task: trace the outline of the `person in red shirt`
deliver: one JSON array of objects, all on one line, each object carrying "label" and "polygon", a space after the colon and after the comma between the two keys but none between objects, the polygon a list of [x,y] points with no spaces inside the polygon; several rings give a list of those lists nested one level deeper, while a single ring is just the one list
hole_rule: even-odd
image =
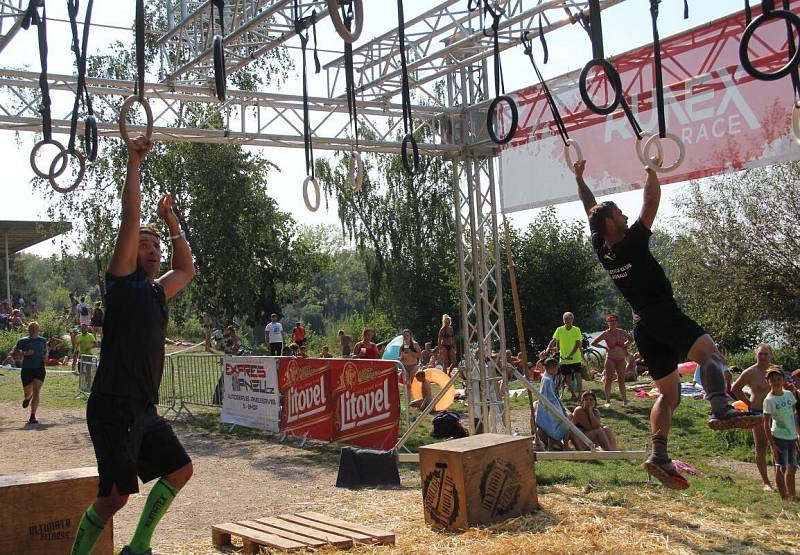
[{"label": "person in red shirt", "polygon": [[354,354],[357,358],[368,359],[377,359],[379,356],[377,345],[372,341],[374,330],[369,327],[363,329],[362,337],[362,341],[357,342],[354,349]]},{"label": "person in red shirt", "polygon": [[305,330],[300,321],[297,321],[292,331],[293,337],[293,342],[299,346],[303,346],[306,340],[305,335]]}]

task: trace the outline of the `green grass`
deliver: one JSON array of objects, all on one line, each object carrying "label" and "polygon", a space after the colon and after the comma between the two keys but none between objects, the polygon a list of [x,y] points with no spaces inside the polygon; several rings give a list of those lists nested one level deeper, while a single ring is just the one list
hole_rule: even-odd
[{"label": "green grass", "polygon": [[[748,432],[735,430],[719,433],[713,432],[707,427],[708,407],[706,401],[684,398],[674,416],[669,448],[672,457],[691,464],[705,473],[707,478],[689,477],[692,487],[685,492],[665,492],[666,495],[700,499],[720,507],[734,507],[747,514],[748,518],[772,519],[782,510],[777,495],[763,493],[758,479],[737,471],[737,463],[753,461],[752,435]],[[536,464],[537,478],[545,493],[550,486],[567,485],[604,492],[608,505],[625,505],[625,488],[642,486],[660,489],[659,484],[649,482],[640,462],[618,461],[593,462],[544,461]],[[630,405],[625,408],[615,401],[611,409],[602,409],[604,423],[615,431],[623,450],[646,450],[649,442],[649,412],[654,400],[636,398],[629,394]],[[219,436],[221,440],[256,439],[278,442],[280,435],[219,423],[219,409],[191,407],[194,418],[181,418],[174,425],[191,432]],[[77,388],[77,376],[50,373],[42,390],[42,405],[63,408],[81,408],[85,406],[85,399],[75,399]],[[330,467],[337,465],[339,446],[311,441],[304,449],[289,456],[308,464]],[[0,369],[0,401],[19,402],[23,395],[18,372]],[[431,436],[431,418],[424,420],[406,444],[414,452],[421,446],[441,441]],[[526,395],[512,400],[512,409],[527,413],[528,403]],[[800,504],[784,507],[784,516],[800,520]],[[468,409],[458,401],[451,409],[463,413]],[[722,461],[729,470],[712,466],[711,460]],[[600,397],[599,383],[587,382],[588,388],[595,389]],[[400,435],[405,431],[405,415],[401,414]],[[299,445],[297,437],[286,440],[291,445]],[[411,414],[412,422],[418,413],[412,409]],[[568,410],[574,408],[574,403],[567,403]]]}]

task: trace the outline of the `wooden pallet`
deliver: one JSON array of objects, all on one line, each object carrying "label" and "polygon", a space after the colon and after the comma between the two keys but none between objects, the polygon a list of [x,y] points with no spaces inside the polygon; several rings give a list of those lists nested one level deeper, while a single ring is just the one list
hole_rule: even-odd
[{"label": "wooden pallet", "polygon": [[219,548],[231,545],[231,536],[241,537],[244,547],[244,553],[252,554],[259,553],[260,547],[289,551],[327,546],[333,546],[340,549],[347,549],[356,544],[394,545],[396,537],[393,533],[345,521],[314,512],[309,511],[248,520],[212,526],[212,541],[214,546]]}]

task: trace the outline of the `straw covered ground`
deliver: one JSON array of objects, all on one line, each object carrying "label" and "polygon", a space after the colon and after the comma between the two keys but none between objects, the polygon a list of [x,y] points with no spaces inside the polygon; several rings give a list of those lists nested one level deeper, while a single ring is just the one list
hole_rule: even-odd
[{"label": "straw covered ground", "polygon": [[[335,489],[337,454],[334,447],[322,445],[300,447],[295,439],[281,444],[275,438],[252,432],[229,433],[215,424],[215,415],[175,428],[195,462],[195,477],[178,497],[156,534],[154,552],[160,554],[218,554],[211,544],[210,525],[308,509],[396,532],[397,544],[392,548],[355,547],[352,553],[586,553],[800,553],[800,503],[782,503],[776,495],[762,492],[751,464],[726,455],[739,447],[728,438],[715,449],[704,428],[702,404],[695,410],[690,399],[678,420],[685,432],[675,433],[675,447],[682,459],[705,471],[706,478],[691,478],[692,488],[684,492],[665,491],[647,479],[639,463],[619,462],[589,463],[537,463],[541,510],[527,516],[457,534],[438,532],[424,525],[418,467],[404,464],[401,469],[402,489],[357,491]],[[1,474],[16,474],[94,465],[94,454],[86,431],[83,408],[66,405],[58,409],[56,397],[45,397],[39,416],[41,426],[24,426],[25,413],[12,398],[18,385],[0,383],[0,402]],[[641,448],[646,432],[647,405],[643,402],[608,414],[631,448]],[[115,537],[118,550],[131,537],[149,485],[115,518]],[[519,413],[520,428],[524,429],[525,413]],[[49,395],[58,390],[54,378]]]}]

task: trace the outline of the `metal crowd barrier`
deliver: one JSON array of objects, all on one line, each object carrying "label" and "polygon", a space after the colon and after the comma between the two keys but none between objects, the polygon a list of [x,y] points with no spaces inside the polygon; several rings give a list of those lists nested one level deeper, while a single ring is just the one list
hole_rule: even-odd
[{"label": "metal crowd barrier", "polygon": [[[203,354],[175,354],[166,356],[163,375],[159,390],[159,400],[158,405],[162,410],[162,417],[174,412],[175,420],[184,414],[192,416],[188,406],[221,407],[223,398],[223,373],[222,354]],[[76,398],[88,397],[97,368],[99,356],[81,355],[78,368],[78,393]]]}]

